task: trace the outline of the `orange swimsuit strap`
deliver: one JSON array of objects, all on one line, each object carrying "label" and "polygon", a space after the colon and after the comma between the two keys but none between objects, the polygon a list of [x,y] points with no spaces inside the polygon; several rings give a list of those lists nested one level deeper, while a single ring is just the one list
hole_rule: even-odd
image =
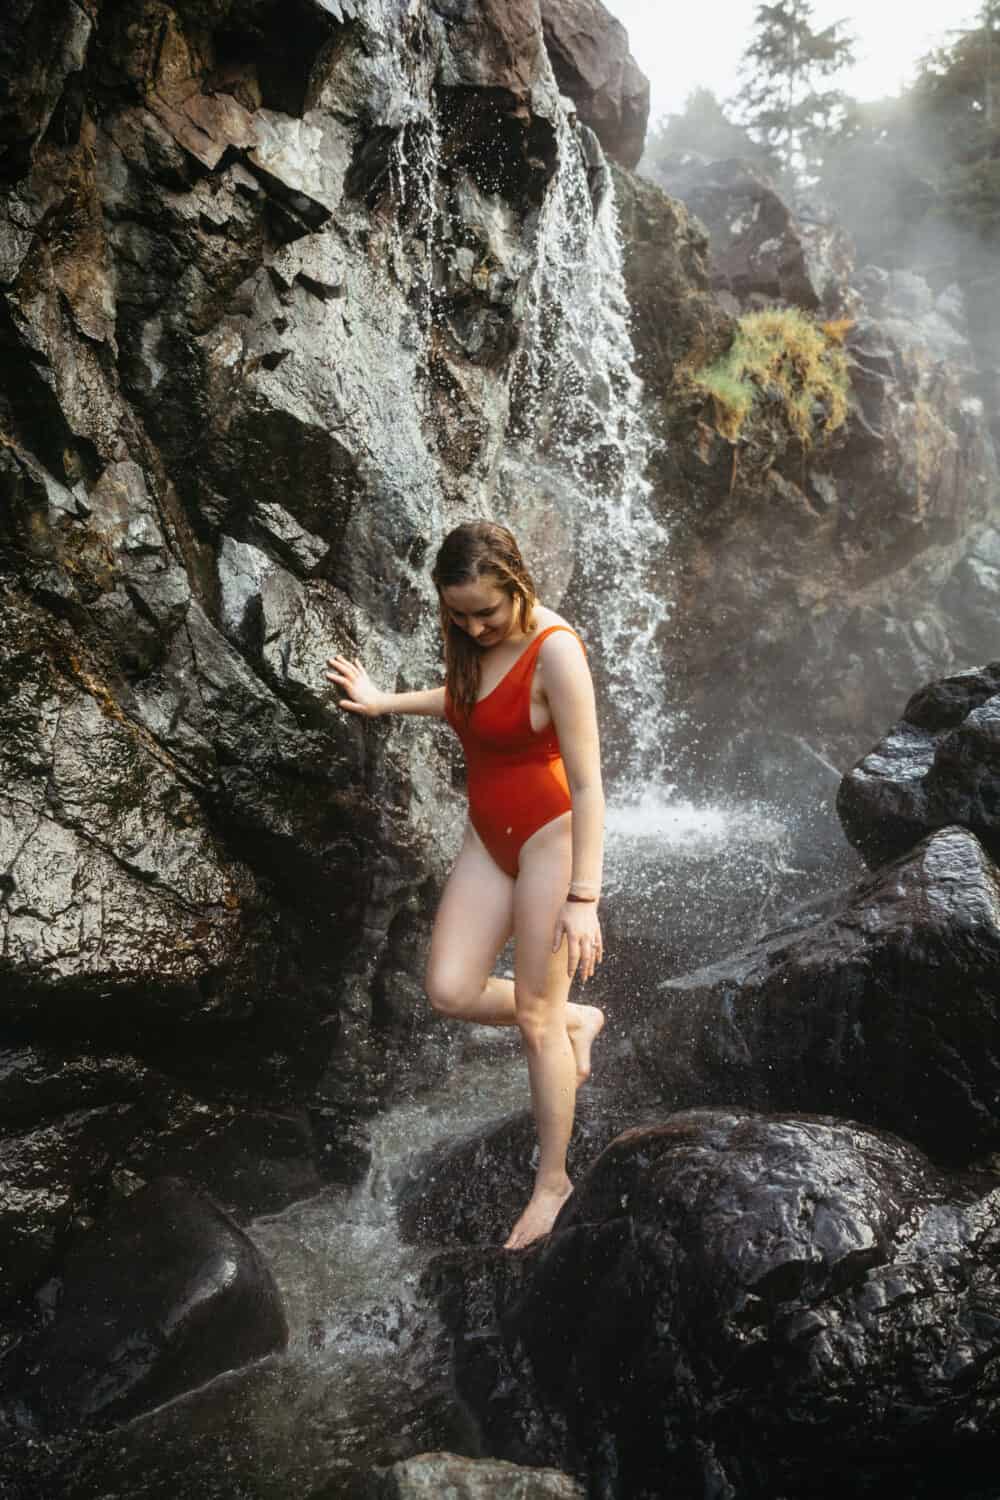
[{"label": "orange swimsuit strap", "polygon": [[571,796],[556,731],[552,724],[537,732],[530,726],[531,688],[538,652],[546,637],[561,629],[579,638],[567,625],[549,626],[524,650],[492,691],[476,702],[467,720],[457,715],[447,693],[444,713],[462,742],[467,766],[470,821],[496,864],[512,878],[518,874],[520,850],[528,838],[546,824],[571,811]]}]

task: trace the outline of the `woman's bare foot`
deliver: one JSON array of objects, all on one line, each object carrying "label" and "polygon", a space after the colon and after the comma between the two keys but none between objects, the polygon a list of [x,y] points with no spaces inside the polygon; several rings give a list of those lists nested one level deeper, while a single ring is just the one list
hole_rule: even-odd
[{"label": "woman's bare foot", "polygon": [[548,1188],[536,1186],[530,1201],[514,1226],[503,1248],[512,1249],[523,1248],[549,1233],[562,1206],[572,1193],[573,1188],[567,1177],[564,1186]]},{"label": "woman's bare foot", "polygon": [[588,1005],[570,1004],[568,1008],[567,1029],[576,1064],[578,1086],[587,1080],[591,1071],[591,1047],[605,1024],[605,1014],[597,1007]]}]

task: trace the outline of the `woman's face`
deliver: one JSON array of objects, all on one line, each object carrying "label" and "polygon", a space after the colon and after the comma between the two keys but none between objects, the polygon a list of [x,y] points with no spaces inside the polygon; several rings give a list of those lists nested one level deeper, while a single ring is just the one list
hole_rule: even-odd
[{"label": "woman's face", "polygon": [[471,582],[441,589],[441,597],[454,624],[464,631],[479,645],[485,649],[506,638],[515,624],[516,614],[513,599],[493,582],[485,577]]}]

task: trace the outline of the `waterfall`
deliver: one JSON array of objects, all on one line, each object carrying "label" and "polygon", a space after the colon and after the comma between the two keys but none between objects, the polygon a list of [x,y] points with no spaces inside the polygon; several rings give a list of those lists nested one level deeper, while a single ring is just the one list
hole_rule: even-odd
[{"label": "waterfall", "polygon": [[665,780],[665,723],[668,718],[663,673],[656,637],[672,606],[654,581],[663,577],[669,536],[652,513],[646,472],[653,440],[643,409],[641,383],[634,372],[622,249],[612,182],[598,145],[563,116],[558,129],[558,168],[539,214],[535,262],[521,297],[522,345],[513,376],[510,436],[527,470],[558,471],[571,515],[575,561],[571,593],[575,613],[596,651],[595,667],[612,717],[614,785],[619,796],[629,801],[642,789]]},{"label": "waterfall", "polygon": [[398,131],[390,151],[390,179],[395,208],[392,220],[392,251],[394,259],[400,267],[408,256],[408,246],[418,246],[421,280],[417,308],[424,357],[435,310],[435,257],[441,254],[448,226],[446,214],[439,200],[438,187],[441,168],[441,139],[437,117],[433,110],[409,121]]}]

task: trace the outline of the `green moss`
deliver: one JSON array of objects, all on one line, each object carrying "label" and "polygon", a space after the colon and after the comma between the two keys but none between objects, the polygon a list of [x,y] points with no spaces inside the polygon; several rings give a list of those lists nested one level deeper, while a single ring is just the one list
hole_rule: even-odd
[{"label": "green moss", "polygon": [[842,341],[847,323],[819,324],[797,309],[770,308],[739,319],[729,351],[712,363],[690,373],[691,382],[713,398],[716,429],[733,444],[741,440],[748,419],[765,400],[777,403],[790,430],[805,449],[843,425],[848,411],[849,377]]}]

